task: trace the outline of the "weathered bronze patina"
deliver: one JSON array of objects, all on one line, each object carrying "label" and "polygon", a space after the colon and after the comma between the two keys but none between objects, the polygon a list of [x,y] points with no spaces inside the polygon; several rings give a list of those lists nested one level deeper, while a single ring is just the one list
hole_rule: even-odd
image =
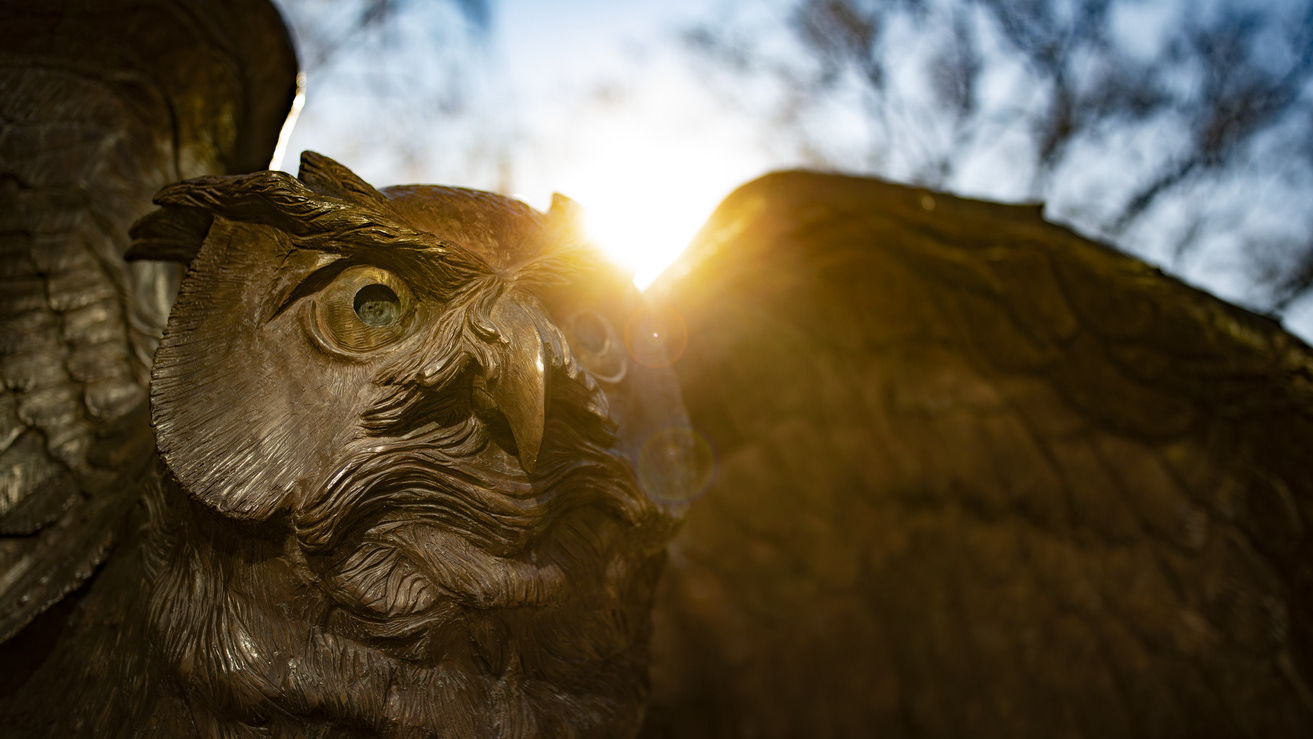
[{"label": "weathered bronze patina", "polygon": [[994,205],[866,179],[798,172],[767,176],[729,197],[679,264],[643,299],[582,240],[566,198],[544,214],[499,195],[443,186],[374,188],[328,157],[305,153],[298,176],[262,170],[294,86],[295,62],[276,13],[261,3],[159,2],[0,4],[0,379],[0,735],[30,736],[1304,736],[1313,722],[1313,574],[1306,448],[1313,437],[1313,354],[1273,322],[1226,304],[1041,219],[1035,208]]}]

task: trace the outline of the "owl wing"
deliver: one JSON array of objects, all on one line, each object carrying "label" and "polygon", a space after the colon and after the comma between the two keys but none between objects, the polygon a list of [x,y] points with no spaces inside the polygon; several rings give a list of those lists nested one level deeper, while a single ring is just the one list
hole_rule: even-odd
[{"label": "owl wing", "polygon": [[5,0],[0,6],[0,305],[0,567],[0,642],[9,638],[41,612],[87,579],[108,553],[152,459],[154,445],[145,408],[150,358],[173,296],[178,266],[125,260],[130,225],[151,208],[151,194],[166,184],[200,174],[265,168],[296,89],[296,60],[280,18],[267,2],[48,2],[35,6]]},{"label": "owl wing", "polygon": [[1135,260],[1042,220],[1038,208],[990,204],[866,179],[798,172],[772,175],[742,187],[720,207],[685,256],[650,292],[687,323],[688,347],[675,365],[693,424],[714,451],[715,473],[674,543],[656,609],[652,706],[647,736],[1294,736],[1313,724],[1313,560],[1308,529],[1313,508],[1309,466],[1313,410],[1311,350],[1275,322],[1229,305]]}]

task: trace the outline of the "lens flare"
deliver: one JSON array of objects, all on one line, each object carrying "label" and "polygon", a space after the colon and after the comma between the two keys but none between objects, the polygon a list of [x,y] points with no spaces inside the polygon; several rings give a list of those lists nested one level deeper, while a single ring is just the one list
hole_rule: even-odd
[{"label": "lens flare", "polygon": [[624,330],[624,339],[628,353],[637,363],[650,368],[661,368],[671,366],[682,356],[687,346],[687,327],[680,314],[672,309],[646,306],[630,316]]},{"label": "lens flare", "polygon": [[692,502],[706,492],[713,477],[715,468],[714,453],[707,439],[690,427],[671,427],[653,434],[642,447],[637,462],[637,474],[640,485],[649,497],[670,502],[683,503]]}]

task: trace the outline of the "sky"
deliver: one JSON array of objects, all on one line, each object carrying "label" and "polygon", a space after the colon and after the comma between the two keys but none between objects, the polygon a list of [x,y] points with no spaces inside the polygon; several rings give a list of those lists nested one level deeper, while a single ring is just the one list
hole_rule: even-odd
[{"label": "sky", "polygon": [[[516,194],[540,208],[556,190],[582,204],[595,237],[636,270],[636,282],[646,285],[680,251],[720,200],[738,185],[773,168],[769,156],[741,134],[741,121],[718,110],[717,101],[700,85],[687,65],[663,52],[660,42],[675,36],[680,28],[705,17],[708,3],[679,0],[668,2],[628,3],[581,0],[548,4],[518,0],[501,4],[501,36],[497,41],[512,99],[527,127],[520,134],[540,140],[529,150],[538,154],[525,163],[515,183]],[[599,82],[621,100],[578,106],[560,88],[594,86]],[[639,68],[639,80],[619,77]]]},{"label": "sky", "polygon": [[[351,40],[327,67],[308,65],[307,102],[288,147],[292,153],[311,148],[339,159],[376,185],[427,182],[503,191],[544,210],[556,191],[581,204],[592,236],[645,287],[681,251],[714,208],[734,188],[769,171],[806,165],[796,148],[776,145],[770,128],[741,105],[745,82],[710,79],[706,67],[696,67],[679,39],[681,31],[748,9],[773,22],[771,2],[696,1],[494,0],[488,32],[470,35],[454,4],[437,0],[398,0],[401,16],[386,33]],[[1140,233],[1130,234],[1141,255],[1226,298],[1243,300],[1249,282],[1234,250],[1203,251],[1192,260],[1174,265]],[[964,195],[1026,200],[1025,175],[1008,180],[1017,171],[1006,135],[972,161],[965,160],[954,186]],[[1130,49],[1140,42],[1149,50],[1170,21],[1178,0],[1123,3],[1119,32]],[[865,126],[860,107],[838,104],[815,113],[825,127],[823,140],[860,149]],[[1138,146],[1162,146],[1162,136],[1114,143],[1073,154],[1092,170],[1136,166]],[[281,0],[295,31],[311,13],[322,28],[351,21],[344,4],[321,0]],[[1285,322],[1299,334],[1313,336],[1313,299],[1294,304]],[[1185,215],[1198,204],[1184,197],[1164,205],[1160,225]],[[862,172],[870,164],[837,149],[828,156],[843,169]],[[883,171],[897,179],[899,146],[892,146],[893,163]],[[1267,222],[1298,227],[1278,210]],[[386,104],[362,92],[390,91]],[[1045,213],[1061,221],[1060,206]],[[1086,196],[1083,206],[1100,207]]]},{"label": "sky", "polygon": [[[699,81],[694,70],[671,47],[680,30],[706,18],[714,4],[692,0],[657,2],[608,2],[581,0],[548,3],[510,0],[493,5],[492,32],[469,51],[481,61],[466,81],[474,86],[467,118],[478,119],[476,141],[471,140],[466,119],[452,121],[430,147],[435,151],[463,145],[470,151],[494,141],[515,164],[510,175],[485,161],[472,168],[460,159],[421,156],[418,162],[401,162],[377,148],[343,148],[338,139],[348,111],[360,106],[347,95],[322,87],[335,85],[327,71],[317,80],[312,69],[307,80],[307,103],[289,143],[289,152],[313,149],[337,157],[377,186],[418,180],[505,191],[543,210],[557,191],[582,205],[591,235],[645,286],[682,250],[717,204],[736,187],[783,164],[744,133],[752,123],[728,112]],[[379,136],[415,136],[402,130],[379,128]]]}]

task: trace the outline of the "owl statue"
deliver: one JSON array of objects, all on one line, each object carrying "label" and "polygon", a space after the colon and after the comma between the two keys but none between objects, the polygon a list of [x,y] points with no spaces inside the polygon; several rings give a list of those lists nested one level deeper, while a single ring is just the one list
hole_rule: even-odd
[{"label": "owl statue", "polygon": [[757,737],[1307,736],[1313,729],[1313,490],[1305,462],[1313,431],[1313,352],[1274,321],[1225,303],[1042,218],[1040,207],[998,205],[870,179],[808,172],[769,174],[729,196],[676,264],[643,295],[588,242],[571,201],[558,195],[546,213],[494,193],[421,184],[377,189],[328,156],[304,152],[297,175],[263,169],[296,86],[296,59],[276,13],[261,1],[0,5],[0,218],[0,733],[6,736]]}]

